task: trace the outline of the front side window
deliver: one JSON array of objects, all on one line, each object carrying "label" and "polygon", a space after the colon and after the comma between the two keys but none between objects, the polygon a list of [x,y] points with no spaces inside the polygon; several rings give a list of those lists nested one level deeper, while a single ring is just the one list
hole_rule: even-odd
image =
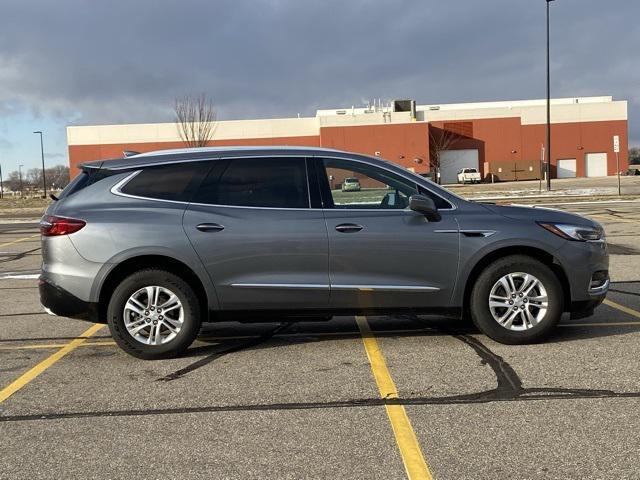
[{"label": "front side window", "polygon": [[216,205],[251,207],[292,208],[309,208],[309,200],[305,158],[288,158],[243,158],[230,160],[222,173],[218,174],[213,182],[208,178],[198,193],[197,202]]},{"label": "front side window", "polygon": [[393,173],[365,163],[339,159],[324,159],[324,165],[331,196],[332,208],[365,209],[406,209],[409,205],[409,196],[419,193],[416,184]]}]

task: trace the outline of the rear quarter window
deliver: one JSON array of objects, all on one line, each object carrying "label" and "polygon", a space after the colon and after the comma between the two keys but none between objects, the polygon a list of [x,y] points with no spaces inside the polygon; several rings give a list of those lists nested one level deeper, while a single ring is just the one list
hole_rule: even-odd
[{"label": "rear quarter window", "polygon": [[189,202],[191,198],[211,167],[211,163],[207,161],[188,162],[157,166],[147,167],[137,174],[120,189],[121,193],[134,196],[155,199]]}]

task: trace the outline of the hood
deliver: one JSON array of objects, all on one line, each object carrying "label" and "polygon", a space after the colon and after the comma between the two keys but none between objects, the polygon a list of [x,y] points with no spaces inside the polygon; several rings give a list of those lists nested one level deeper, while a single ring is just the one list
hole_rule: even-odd
[{"label": "hood", "polygon": [[562,211],[550,208],[518,205],[506,205],[480,204],[485,208],[492,212],[507,218],[518,220],[528,220],[542,222],[571,224],[589,226],[596,226],[600,224],[583,216]]}]

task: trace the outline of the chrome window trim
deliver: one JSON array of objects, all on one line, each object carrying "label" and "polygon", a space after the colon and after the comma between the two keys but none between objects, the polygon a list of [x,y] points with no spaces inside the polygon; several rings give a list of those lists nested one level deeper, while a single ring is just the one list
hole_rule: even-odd
[{"label": "chrome window trim", "polygon": [[[427,187],[420,185],[411,178],[407,177],[403,174],[382,166],[362,160],[348,157],[342,157],[327,155],[314,155],[314,157],[321,159],[333,159],[347,161],[351,161],[369,165],[375,168],[379,168],[398,176],[408,181],[413,183],[417,186],[424,188],[451,205],[451,208],[442,209],[438,209],[438,211],[452,211],[457,209],[457,205]],[[326,209],[329,210],[337,210],[360,211],[366,210],[367,209],[347,208],[341,208],[337,209]],[[369,209],[374,211],[385,210],[395,210],[393,209]],[[397,211],[407,210],[406,209],[398,210]]]},{"label": "chrome window trim", "polygon": [[124,197],[129,198],[152,201],[169,203],[183,205],[188,205],[189,202],[180,201],[164,199],[160,199],[151,197],[146,197],[129,194],[122,192],[121,189],[132,179],[143,171],[142,169],[133,172],[129,175],[115,184],[115,185],[111,187],[110,192],[115,195]]},{"label": "chrome window trim", "polygon": [[[229,160],[251,158],[273,158],[273,156],[259,155],[253,155],[249,156],[215,157],[204,159],[191,159],[161,162],[137,165],[136,170],[130,175],[113,186],[110,190],[112,194],[135,199],[163,202],[185,205],[208,206],[223,208],[233,208],[300,211],[318,210],[337,211],[341,211],[378,212],[382,211],[389,212],[405,212],[412,211],[408,208],[402,209],[384,209],[374,208],[370,209],[358,208],[303,208],[269,207],[226,205],[192,202],[188,202],[139,196],[123,193],[121,190],[125,185],[145,168],[162,165],[202,161],[212,161]],[[300,154],[285,154],[276,156],[279,158],[300,158],[305,160],[309,158],[328,158],[332,159],[352,161],[372,166],[387,171],[413,183],[418,187],[419,184],[412,179],[385,167],[370,163],[366,161],[347,157],[342,157],[326,155],[301,156]],[[438,209],[438,211],[453,211],[457,209],[457,205],[427,187],[420,185],[421,186],[451,205],[451,208],[443,209]],[[125,170],[131,168],[130,166],[111,169],[114,170]],[[311,205],[310,191],[308,192],[309,205]],[[307,175],[307,183],[309,189],[309,180]]]}]

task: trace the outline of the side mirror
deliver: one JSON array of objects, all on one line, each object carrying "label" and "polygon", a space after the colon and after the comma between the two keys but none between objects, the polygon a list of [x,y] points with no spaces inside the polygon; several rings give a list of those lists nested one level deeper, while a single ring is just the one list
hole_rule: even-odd
[{"label": "side mirror", "polygon": [[412,210],[422,214],[430,221],[440,221],[441,217],[436,208],[434,201],[429,197],[419,194],[415,194],[410,197],[409,202],[409,208]]}]

